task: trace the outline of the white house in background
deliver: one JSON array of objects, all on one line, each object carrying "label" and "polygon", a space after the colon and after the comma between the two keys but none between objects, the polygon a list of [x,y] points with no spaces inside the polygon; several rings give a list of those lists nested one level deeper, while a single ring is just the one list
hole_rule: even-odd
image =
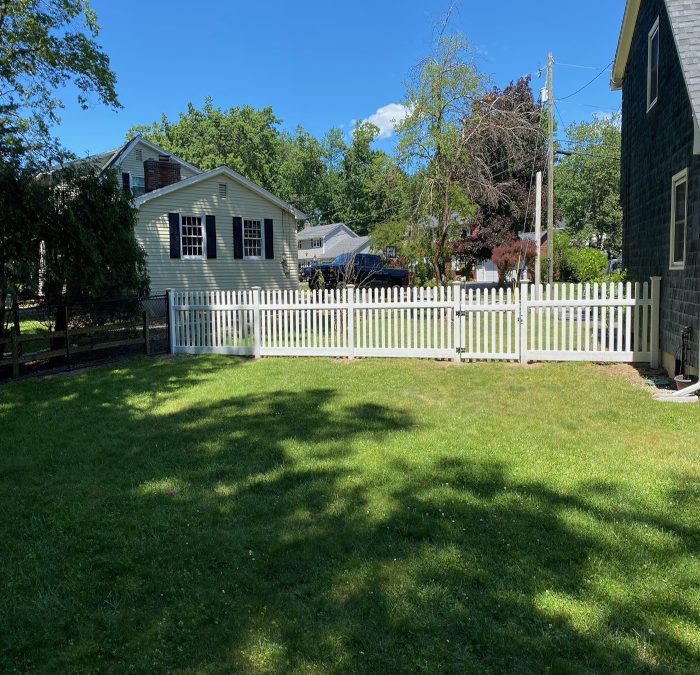
[{"label": "white house in background", "polygon": [[297,223],[306,216],[288,203],[225,166],[205,172],[138,136],[120,148],[79,160],[93,163],[100,171],[115,170],[125,190],[133,195],[138,214],[136,237],[146,252],[152,294],[161,294],[168,288],[181,290],[246,289],[255,286],[271,289],[294,289],[298,288],[296,239]]},{"label": "white house in background", "polygon": [[317,262],[324,262],[331,261],[343,253],[352,253],[357,254],[367,252],[370,247],[370,238],[366,236],[359,236],[353,230],[343,223],[313,226],[307,224],[303,229],[297,232],[297,243],[298,265],[299,271]]}]

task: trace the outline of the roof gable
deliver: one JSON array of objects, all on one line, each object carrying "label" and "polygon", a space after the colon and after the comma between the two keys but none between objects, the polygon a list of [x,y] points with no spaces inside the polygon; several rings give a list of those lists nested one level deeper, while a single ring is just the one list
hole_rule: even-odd
[{"label": "roof gable", "polygon": [[310,225],[300,230],[297,234],[299,240],[308,240],[321,237],[324,238],[336,233],[339,229],[345,231],[349,236],[354,238],[359,236],[353,230],[343,223],[331,223],[333,224],[319,225]]},{"label": "roof gable", "polygon": [[[664,0],[666,7],[681,67],[695,119],[696,125],[700,124],[700,49],[700,4],[695,0]],[[611,81],[612,89],[620,89],[623,84],[632,43],[642,0],[627,0]]]},{"label": "roof gable", "polygon": [[177,156],[143,138],[142,136],[137,135],[123,146],[112,156],[102,169],[104,170],[113,166],[117,167],[121,165],[132,152],[140,145],[158,154],[169,155],[172,160],[196,174],[201,174],[202,170]]},{"label": "roof gable", "polygon": [[138,207],[147,202],[215,177],[223,175],[238,183],[284,210],[290,213],[298,220],[305,219],[306,215],[284,200],[278,197],[224,165],[207,172],[200,172],[196,175],[156,190],[143,194],[134,200],[134,205]]}]

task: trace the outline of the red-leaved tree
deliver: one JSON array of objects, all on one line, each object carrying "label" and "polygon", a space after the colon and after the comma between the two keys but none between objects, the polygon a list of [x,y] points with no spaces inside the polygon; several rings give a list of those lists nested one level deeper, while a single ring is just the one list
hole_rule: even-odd
[{"label": "red-leaved tree", "polygon": [[514,275],[514,280],[518,279],[520,272],[523,268],[531,271],[535,258],[535,243],[528,240],[513,239],[501,244],[493,249],[492,260],[496,266],[498,271],[499,281],[501,285],[505,283],[508,275],[512,272],[517,272]]}]

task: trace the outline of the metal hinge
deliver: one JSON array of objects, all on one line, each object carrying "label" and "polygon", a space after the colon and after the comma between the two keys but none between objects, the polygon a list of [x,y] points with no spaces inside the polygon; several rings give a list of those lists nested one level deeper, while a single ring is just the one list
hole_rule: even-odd
[{"label": "metal hinge", "polygon": [[457,354],[460,354],[467,353],[467,350],[468,351],[466,347],[457,347],[455,350]]},{"label": "metal hinge", "polygon": [[457,317],[463,317],[468,315],[468,312],[465,310],[459,310],[455,313]]}]

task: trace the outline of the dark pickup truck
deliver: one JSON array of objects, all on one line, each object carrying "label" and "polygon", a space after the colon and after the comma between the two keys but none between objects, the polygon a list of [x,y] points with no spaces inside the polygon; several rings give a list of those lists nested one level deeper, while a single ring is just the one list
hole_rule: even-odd
[{"label": "dark pickup truck", "polygon": [[344,253],[329,263],[315,264],[306,269],[304,275],[311,289],[317,289],[323,285],[327,288],[332,289],[342,285],[353,284],[359,287],[398,287],[408,285],[409,271],[405,269],[383,267],[380,256],[369,254],[356,254]]}]

